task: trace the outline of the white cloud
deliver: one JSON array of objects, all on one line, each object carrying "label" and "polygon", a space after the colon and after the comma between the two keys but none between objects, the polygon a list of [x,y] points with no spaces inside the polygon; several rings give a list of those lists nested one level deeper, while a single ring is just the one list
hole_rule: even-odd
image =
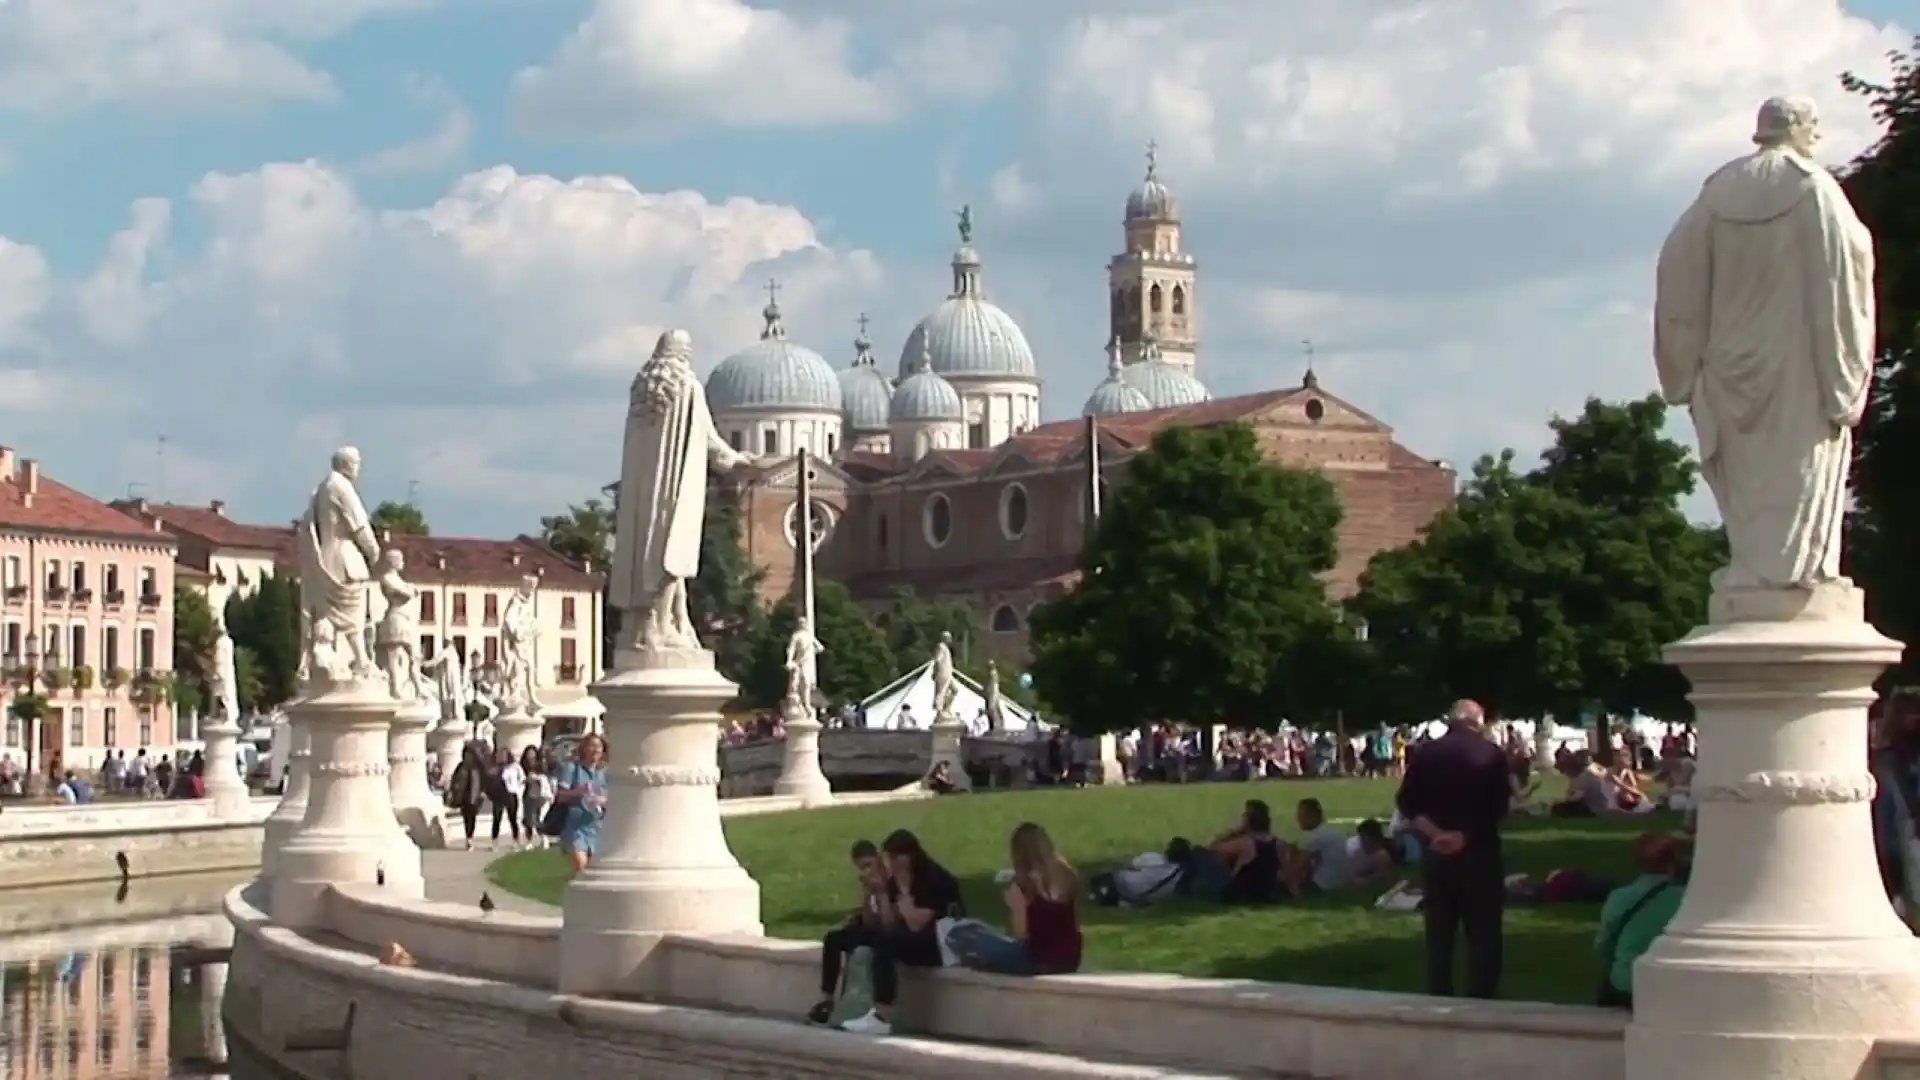
[{"label": "white cloud", "polygon": [[417,107],[437,113],[439,118],[434,128],[425,134],[379,150],[358,162],[355,172],[368,175],[395,175],[438,171],[454,165],[464,156],[472,141],[475,126],[471,113],[442,82],[412,76],[405,82],[405,92]]},{"label": "white cloud", "polygon": [[[471,173],[432,203],[396,211],[369,208],[342,171],[309,162],[273,164],[245,174],[208,174],[181,203],[142,199],[93,272],[49,292],[37,251],[0,246],[0,329],[17,310],[17,333],[68,333],[64,310],[81,331],[58,341],[62,364],[114,392],[67,401],[69,423],[34,430],[50,463],[65,454],[97,471],[67,478],[111,494],[133,481],[155,484],[145,431],[172,415],[197,418],[190,430],[170,430],[169,489],[236,500],[236,512],[275,522],[289,516],[328,447],[349,440],[366,450],[370,491],[396,498],[413,479],[485,530],[528,528],[559,501],[590,495],[615,471],[627,383],[664,325],[692,329],[703,369],[756,336],[765,279],[778,276],[790,327],[798,338],[832,338],[882,287],[882,269],[871,253],[827,248],[801,211],[749,199],[709,200],[694,192],[643,193],[619,178],[524,175],[504,166]],[[65,392],[0,349],[0,395],[40,403]],[[132,434],[133,448],[99,461],[100,431]],[[203,231],[199,244],[174,239]]]},{"label": "white cloud", "polygon": [[330,100],[338,93],[330,77],[296,55],[296,45],[330,38],[368,17],[429,7],[435,0],[126,0],[13,0],[0,6],[0,106],[50,112],[111,102],[151,105],[182,101],[225,108],[271,100]]}]

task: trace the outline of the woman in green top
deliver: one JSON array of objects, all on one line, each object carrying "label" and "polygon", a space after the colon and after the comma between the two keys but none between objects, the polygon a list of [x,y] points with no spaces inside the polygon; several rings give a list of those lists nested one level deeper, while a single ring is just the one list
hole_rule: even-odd
[{"label": "woman in green top", "polygon": [[1678,843],[1668,836],[1646,832],[1635,843],[1635,860],[1642,873],[1639,878],[1612,891],[1604,900],[1595,947],[1606,969],[1598,994],[1598,1004],[1604,1007],[1632,1008],[1634,962],[1647,951],[1677,913],[1684,895],[1684,884],[1677,878],[1681,856]]}]

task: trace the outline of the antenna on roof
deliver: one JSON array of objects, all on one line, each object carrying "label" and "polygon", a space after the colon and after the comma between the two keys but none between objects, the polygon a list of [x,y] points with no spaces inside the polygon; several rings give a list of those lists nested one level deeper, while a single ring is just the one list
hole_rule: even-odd
[{"label": "antenna on roof", "polygon": [[165,503],[167,492],[166,467],[166,452],[168,437],[164,434],[160,434],[157,439],[156,454],[158,498],[160,502]]},{"label": "antenna on roof", "polygon": [[416,498],[419,485],[419,481],[410,479],[407,484],[406,504],[410,506],[417,506]]}]

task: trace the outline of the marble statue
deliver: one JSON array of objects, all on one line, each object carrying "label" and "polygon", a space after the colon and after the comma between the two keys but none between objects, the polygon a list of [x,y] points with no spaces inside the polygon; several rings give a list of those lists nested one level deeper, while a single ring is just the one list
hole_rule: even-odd
[{"label": "marble statue", "polygon": [[530,710],[535,707],[534,646],[538,631],[534,608],[534,599],[541,580],[537,577],[529,575],[522,578],[519,586],[506,602],[501,621],[501,671],[499,693],[500,704],[505,708]]},{"label": "marble statue", "polygon": [[237,678],[234,645],[229,633],[223,608],[215,607],[213,613],[216,634],[212,667],[213,683],[211,697],[220,723],[237,724],[240,715],[237,697]]},{"label": "marble statue", "polygon": [[818,656],[825,650],[812,630],[808,619],[803,616],[799,619],[795,630],[789,639],[785,664],[788,675],[786,700],[805,715],[812,716],[814,695],[818,684]]},{"label": "marble statue", "polygon": [[988,721],[990,731],[998,732],[1005,729],[1005,715],[998,680],[997,664],[989,660],[987,667],[984,691],[984,708]]},{"label": "marble statue", "polygon": [[697,575],[710,461],[725,470],[747,460],[719,437],[691,362],[692,345],[689,333],[676,328],[661,335],[651,356],[633,381],[624,438],[609,599],[633,634],[630,645],[641,651],[701,648],[687,606],[687,580]]},{"label": "marble statue", "polygon": [[457,652],[443,638],[436,656],[419,664],[421,673],[432,678],[434,690],[433,696],[438,701],[441,719],[445,721],[465,720],[464,707],[468,697],[461,664]]},{"label": "marble statue", "polygon": [[365,636],[371,566],[379,559],[379,550],[367,511],[354,485],[362,464],[358,450],[347,446],[333,453],[329,472],[312,493],[307,510],[296,526],[295,544],[302,608],[303,646],[300,668],[301,678],[322,677],[338,683],[370,678],[377,674]]},{"label": "marble statue", "polygon": [[957,693],[951,644],[952,634],[944,631],[932,657],[934,723],[949,723],[956,719],[953,715],[953,708]]},{"label": "marble statue", "polygon": [[404,579],[404,554],[396,549],[388,549],[381,555],[377,582],[385,602],[384,612],[375,630],[375,651],[391,695],[402,701],[416,701],[423,697],[420,684],[423,677],[418,656],[419,627],[416,606],[419,590]]},{"label": "marble statue", "polygon": [[1703,475],[1717,502],[1728,536],[1731,563],[1715,585],[1719,588],[1808,588],[1838,579],[1852,430],[1866,408],[1875,352],[1874,253],[1872,239],[1837,182],[1814,158],[1819,122],[1811,100],[1774,98],[1760,106],[1752,153],[1715,171],[1664,243],[1658,262],[1654,353],[1665,399],[1689,407],[1698,435]]}]

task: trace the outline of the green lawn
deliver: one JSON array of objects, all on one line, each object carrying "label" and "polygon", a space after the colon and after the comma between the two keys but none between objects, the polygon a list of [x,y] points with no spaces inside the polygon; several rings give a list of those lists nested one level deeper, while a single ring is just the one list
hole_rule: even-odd
[{"label": "green lawn", "polygon": [[[1004,910],[992,877],[1007,864],[1006,837],[1023,820],[1043,823],[1067,857],[1089,875],[1180,836],[1202,843],[1229,824],[1246,798],[1265,798],[1292,834],[1292,809],[1299,798],[1318,797],[1332,819],[1386,818],[1391,812],[1392,781],[1338,780],[1165,785],[991,794],[740,818],[726,822],[731,849],[763,887],[763,917],[769,936],[814,940],[842,918],[855,902],[845,851],[858,838],[879,842],[892,828],[909,828],[961,881],[972,913],[1004,925]],[[1149,971],[1410,992],[1424,990],[1419,915],[1373,911],[1369,897],[1317,898],[1301,906],[1235,910],[1181,903],[1140,910],[1082,908],[1089,969]],[[1587,1004],[1600,971],[1592,950],[1595,904],[1508,910],[1504,998]],[[1630,839],[1643,829],[1673,824],[1659,817],[1624,821],[1514,820],[1507,830],[1508,873],[1534,873],[1570,866],[1617,879],[1631,875]],[[509,854],[488,867],[489,878],[510,892],[557,904],[565,887],[566,867],[558,852]]]}]

